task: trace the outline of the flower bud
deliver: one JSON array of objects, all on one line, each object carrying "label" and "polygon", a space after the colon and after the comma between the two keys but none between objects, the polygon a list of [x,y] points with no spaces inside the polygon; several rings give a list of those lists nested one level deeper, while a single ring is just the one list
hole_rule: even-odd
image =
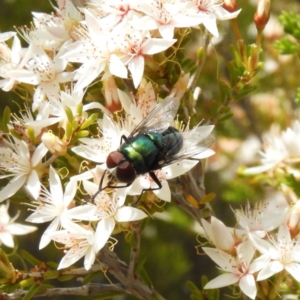
[{"label": "flower bud", "polygon": [[49,150],[53,155],[59,156],[63,156],[66,154],[67,148],[67,144],[52,133],[51,132],[47,132],[43,134],[41,139],[44,144]]},{"label": "flower bud", "polygon": [[259,0],[258,2],[257,9],[254,16],[254,21],[258,30],[263,30],[267,23],[268,23],[270,16],[270,0]]},{"label": "flower bud", "polygon": [[233,12],[237,11],[237,7],[236,0],[223,0],[223,5],[222,5],[227,11],[232,12]]},{"label": "flower bud", "polygon": [[299,233],[300,229],[300,200],[298,200],[292,208],[288,223],[289,231],[290,229],[291,236],[295,236]]},{"label": "flower bud", "polygon": [[113,77],[114,76],[109,76],[103,80],[104,92],[105,99],[106,103],[105,105],[110,112],[113,113],[116,111],[121,110],[121,105],[118,94],[117,90],[117,86]]}]

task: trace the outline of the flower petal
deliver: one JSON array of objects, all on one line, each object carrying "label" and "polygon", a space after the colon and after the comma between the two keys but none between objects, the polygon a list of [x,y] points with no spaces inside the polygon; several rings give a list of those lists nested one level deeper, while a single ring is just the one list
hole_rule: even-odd
[{"label": "flower petal", "polygon": [[46,230],[43,234],[40,241],[39,248],[39,249],[43,249],[45,247],[51,242],[51,238],[50,235],[56,231],[59,225],[60,221],[60,219],[59,218],[55,218],[50,224]]},{"label": "flower petal", "polygon": [[97,226],[95,237],[95,248],[96,252],[97,252],[102,249],[108,240],[111,234],[114,229],[115,225],[115,220],[112,218],[106,218],[108,219],[104,219],[100,220]]},{"label": "flower petal", "polygon": [[50,187],[50,191],[54,202],[62,202],[63,198],[63,192],[60,178],[58,174],[52,166],[50,166],[49,177]]},{"label": "flower petal", "polygon": [[211,222],[212,228],[212,232],[214,236],[214,239],[216,247],[223,250],[231,252],[235,247],[235,241],[231,233],[227,227],[225,226],[223,222],[212,216]]},{"label": "flower petal", "polygon": [[69,181],[65,188],[64,199],[64,206],[67,207],[71,202],[73,200],[77,190],[77,181],[73,180],[72,180],[70,181]]},{"label": "flower petal", "polygon": [[207,283],[204,287],[204,289],[212,289],[219,288],[237,283],[239,280],[239,276],[235,274],[230,273],[226,273],[219,276]]},{"label": "flower petal", "polygon": [[[160,180],[162,187],[161,189],[155,190],[153,191],[157,196],[159,198],[163,200],[163,201],[170,202],[171,200],[171,193],[168,182],[165,180]],[[156,187],[158,186],[155,183]]]},{"label": "flower petal", "polygon": [[125,206],[120,208],[119,208],[115,216],[115,220],[119,222],[123,222],[134,221],[140,220],[147,217],[147,214],[141,210],[133,207]]},{"label": "flower petal", "polygon": [[202,250],[215,262],[223,269],[224,269],[230,272],[238,272],[236,267],[236,263],[233,257],[227,253],[223,251],[218,249],[212,248],[203,247]]},{"label": "flower petal", "polygon": [[137,88],[141,81],[144,71],[144,58],[142,55],[138,55],[131,59],[129,63],[128,64],[128,69],[130,70],[135,88]]},{"label": "flower petal", "polygon": [[61,269],[66,268],[72,265],[82,257],[86,254],[89,248],[87,247],[76,247],[74,251],[73,247],[74,248],[73,246],[66,254],[62,259],[59,264],[58,269]]},{"label": "flower petal", "polygon": [[90,247],[87,252],[84,259],[84,266],[86,270],[89,270],[92,266],[94,262],[96,257],[96,253],[93,247]]},{"label": "flower petal", "polygon": [[255,299],[257,292],[257,290],[255,282],[253,275],[249,274],[246,274],[241,278],[239,282],[239,286],[244,294],[248,296],[249,298],[254,299]]},{"label": "flower petal", "polygon": [[10,181],[0,192],[0,202],[10,197],[16,193],[24,184],[26,180],[26,176],[22,175],[18,176],[16,176],[10,180]]},{"label": "flower petal", "polygon": [[37,171],[33,169],[30,174],[27,180],[26,187],[33,197],[35,199],[37,199],[39,196],[41,189],[41,184],[38,175]]},{"label": "flower petal", "polygon": [[24,235],[32,232],[38,229],[36,228],[38,227],[26,225],[16,223],[12,223],[8,225],[9,227],[9,232],[14,235]]},{"label": "flower petal", "polygon": [[14,247],[14,243],[13,236],[10,234],[6,232],[4,232],[0,234],[0,241],[6,246],[12,248]]},{"label": "flower petal", "polygon": [[260,281],[268,278],[275,274],[279,273],[280,272],[284,269],[283,265],[278,261],[272,261],[264,267],[259,273],[257,277],[257,280]]},{"label": "flower petal", "polygon": [[300,281],[300,264],[298,263],[292,263],[285,266],[286,271],[288,271],[299,283]]}]

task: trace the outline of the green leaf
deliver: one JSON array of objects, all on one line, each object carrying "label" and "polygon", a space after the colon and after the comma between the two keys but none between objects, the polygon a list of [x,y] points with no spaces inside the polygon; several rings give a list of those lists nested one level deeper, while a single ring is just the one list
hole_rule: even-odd
[{"label": "green leaf", "polygon": [[198,292],[199,290],[197,286],[191,281],[187,281],[185,284],[191,292]]},{"label": "green leaf", "polygon": [[22,298],[22,300],[28,300],[32,299],[32,297],[42,289],[44,288],[39,285],[35,284],[33,285],[32,285],[30,289],[28,291]]},{"label": "green leaf", "polygon": [[1,128],[3,132],[9,132],[8,123],[10,122],[11,112],[10,108],[7,105],[4,109],[3,113],[2,128]]},{"label": "green leaf", "polygon": [[208,282],[208,278],[204,275],[201,277],[201,285],[204,289],[204,287]]},{"label": "green leaf", "polygon": [[73,115],[72,111],[69,107],[65,107],[65,111],[69,122],[72,123],[74,118]]},{"label": "green leaf", "polygon": [[16,290],[20,288],[19,283],[12,284],[10,283],[8,284],[1,284],[0,287],[0,292],[5,293],[12,293]]},{"label": "green leaf", "polygon": [[48,278],[48,280],[50,279],[54,279],[58,277],[59,275],[59,271],[55,270],[50,270],[45,272],[43,277],[47,280]]},{"label": "green leaf", "polygon": [[207,299],[210,300],[218,300],[219,298],[219,290],[217,289],[209,289],[206,291]]},{"label": "green leaf", "polygon": [[139,270],[138,274],[143,281],[143,282],[149,286],[152,286],[153,285],[151,280],[149,276],[144,267],[143,267]]},{"label": "green leaf", "polygon": [[103,272],[102,271],[98,271],[98,272],[91,273],[86,276],[83,281],[82,284],[84,284],[84,285],[89,283],[95,279],[98,278],[103,275]]},{"label": "green leaf", "polygon": [[240,91],[236,92],[235,97],[234,95],[235,100],[238,100],[243,98],[254,91],[258,87],[251,85],[245,85]]},{"label": "green leaf", "polygon": [[227,120],[233,117],[233,113],[228,113],[224,115],[217,120],[217,122],[218,124],[225,121],[226,120]]},{"label": "green leaf", "polygon": [[143,255],[140,255],[137,263],[135,267],[135,272],[138,273],[141,271],[147,259],[147,258],[146,254],[141,254]]},{"label": "green leaf", "polygon": [[78,138],[86,137],[89,136],[89,131],[87,130],[81,130],[77,132],[76,132],[74,136]]},{"label": "green leaf", "polygon": [[46,263],[47,266],[52,269],[57,270],[58,266],[58,263],[51,261],[50,261]]},{"label": "green leaf", "polygon": [[295,103],[299,105],[300,103],[300,88],[297,88],[296,92]]},{"label": "green leaf", "polygon": [[88,117],[82,124],[80,127],[81,129],[85,129],[86,128],[92,124],[95,123],[98,118],[98,113],[94,113]]},{"label": "green leaf", "polygon": [[221,95],[221,102],[224,103],[229,99],[232,98],[232,94],[231,87],[225,82],[220,80],[219,83],[219,87]]},{"label": "green leaf", "polygon": [[74,275],[63,275],[57,278],[57,279],[62,282],[64,281],[68,281],[74,278]]},{"label": "green leaf", "polygon": [[21,256],[27,261],[34,266],[39,265],[41,261],[40,260],[36,258],[28,252],[24,250],[21,250]]},{"label": "green leaf", "polygon": [[279,16],[279,20],[282,25],[283,25],[284,29],[285,32],[290,34],[296,38],[296,39],[300,39],[300,15],[292,12],[284,12]]},{"label": "green leaf", "polygon": [[193,282],[189,281],[188,282],[187,280],[186,285],[191,292],[190,299],[193,300],[203,300],[204,298],[201,291],[198,288]]},{"label": "green leaf", "polygon": [[292,54],[300,52],[300,46],[293,41],[287,37],[285,37],[275,42],[275,48],[279,50],[280,52],[280,54]]},{"label": "green leaf", "polygon": [[297,181],[293,174],[289,174],[284,178],[283,183],[284,183],[288,186],[292,188],[293,192],[295,192],[298,197],[300,197],[300,186],[299,181]]}]

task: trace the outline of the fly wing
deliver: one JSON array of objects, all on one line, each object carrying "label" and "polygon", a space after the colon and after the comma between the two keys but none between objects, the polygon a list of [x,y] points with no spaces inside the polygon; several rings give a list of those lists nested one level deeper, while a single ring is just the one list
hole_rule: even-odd
[{"label": "fly wing", "polygon": [[180,102],[178,98],[171,98],[167,97],[164,101],[156,105],[152,111],[137,125],[131,133],[129,138],[133,137],[137,133],[142,133],[153,132],[160,133],[167,129],[173,122],[179,106]]},{"label": "fly wing", "polygon": [[[210,150],[210,146],[214,143],[214,138],[211,132],[214,126],[212,125],[208,125],[206,126],[198,126],[189,131],[181,133],[183,138],[183,145],[178,153],[170,157],[166,157],[164,161],[160,162],[161,167],[174,163],[181,160],[190,158],[201,159],[201,153],[205,157],[213,154],[213,150]],[[209,152],[204,155],[205,150]]]}]

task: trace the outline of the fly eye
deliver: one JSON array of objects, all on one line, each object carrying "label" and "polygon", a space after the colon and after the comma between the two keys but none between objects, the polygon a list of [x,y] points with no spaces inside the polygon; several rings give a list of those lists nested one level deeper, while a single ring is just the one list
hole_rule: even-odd
[{"label": "fly eye", "polygon": [[116,167],[124,160],[124,156],[121,152],[117,151],[112,151],[108,156],[106,162],[107,167],[111,169]]},{"label": "fly eye", "polygon": [[133,166],[127,161],[125,161],[117,167],[116,172],[116,177],[119,182],[126,183],[132,183],[134,180],[136,176],[136,174]]}]

